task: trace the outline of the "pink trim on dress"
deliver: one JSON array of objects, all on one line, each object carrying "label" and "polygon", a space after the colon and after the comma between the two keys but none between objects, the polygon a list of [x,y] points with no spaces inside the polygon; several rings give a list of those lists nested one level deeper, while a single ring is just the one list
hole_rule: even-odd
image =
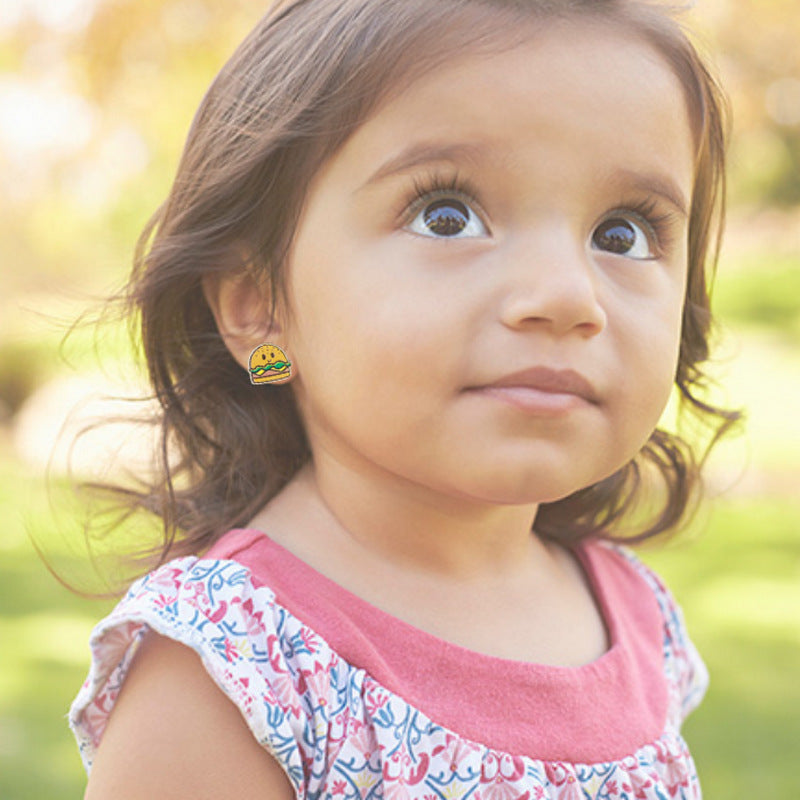
[{"label": "pink trim on dress", "polygon": [[325,640],[344,659],[439,724],[471,740],[501,751],[550,761],[597,762],[621,759],[663,734],[668,710],[668,691],[663,666],[663,621],[657,602],[644,578],[620,555],[594,541],[579,545],[574,552],[586,573],[609,635],[610,649],[597,660],[580,667],[557,667],[492,657],[455,645],[392,616],[338,585],[257,530],[235,528],[218,541],[204,557],[235,560],[250,570],[254,583],[270,587],[281,605]]}]

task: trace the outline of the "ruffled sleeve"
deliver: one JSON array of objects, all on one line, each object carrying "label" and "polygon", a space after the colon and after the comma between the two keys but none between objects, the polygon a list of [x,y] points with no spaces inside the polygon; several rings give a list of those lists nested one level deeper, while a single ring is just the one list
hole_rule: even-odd
[{"label": "ruffled sleeve", "polygon": [[319,757],[316,732],[326,720],[318,718],[331,698],[309,694],[307,673],[336,672],[336,656],[320,642],[311,641],[303,629],[287,623],[288,613],[277,604],[270,588],[255,585],[247,569],[232,561],[185,558],[170,562],[134,584],[115,610],[95,628],[91,640],[92,662],[90,673],[70,711],[70,724],[77,739],[85,767],[89,771],[108,719],[134,655],[148,629],[190,647],[198,654],[207,672],[241,712],[255,738],[280,763],[300,797],[305,794],[310,767]]}]

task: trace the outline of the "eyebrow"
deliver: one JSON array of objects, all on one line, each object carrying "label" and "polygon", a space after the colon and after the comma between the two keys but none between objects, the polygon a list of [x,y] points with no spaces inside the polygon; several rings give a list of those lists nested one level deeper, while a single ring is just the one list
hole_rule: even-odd
[{"label": "eyebrow", "polygon": [[687,200],[675,181],[668,174],[656,173],[642,173],[637,171],[625,169],[619,169],[610,174],[609,181],[625,188],[629,187],[639,191],[660,196],[676,208],[684,216],[688,216],[688,204]]},{"label": "eyebrow", "polygon": [[[456,164],[465,162],[474,165],[480,164],[486,160],[486,143],[462,142],[458,143],[420,142],[411,145],[382,164],[365,182],[358,191],[394,175],[403,174],[426,164],[446,162]],[[614,171],[607,176],[607,180],[611,183],[660,196],[676,208],[684,216],[688,216],[688,203],[682,192],[674,180],[669,175],[658,173],[646,173],[622,168]]]},{"label": "eyebrow", "polygon": [[484,160],[485,145],[469,142],[455,143],[419,142],[408,147],[382,164],[367,180],[360,188],[362,189],[379,182],[391,176],[407,172],[426,164],[442,162],[478,164]]}]

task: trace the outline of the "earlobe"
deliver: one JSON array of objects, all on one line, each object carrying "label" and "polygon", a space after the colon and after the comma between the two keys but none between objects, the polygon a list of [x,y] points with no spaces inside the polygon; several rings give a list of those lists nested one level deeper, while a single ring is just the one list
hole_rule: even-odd
[{"label": "earlobe", "polygon": [[203,277],[202,287],[204,295],[215,319],[217,327],[227,347],[237,362],[245,369],[249,369],[250,357],[254,349],[266,341],[282,341],[284,332],[279,320],[270,318],[270,304],[269,293],[249,274],[243,271]]}]

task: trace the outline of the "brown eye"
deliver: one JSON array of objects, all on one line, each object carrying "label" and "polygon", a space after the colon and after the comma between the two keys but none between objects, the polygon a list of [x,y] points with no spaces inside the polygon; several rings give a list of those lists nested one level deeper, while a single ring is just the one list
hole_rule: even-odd
[{"label": "brown eye", "polygon": [[469,222],[470,212],[464,204],[456,200],[440,200],[428,205],[424,211],[424,222],[428,229],[437,236],[451,237],[456,236],[465,230]]},{"label": "brown eye", "polygon": [[408,225],[408,229],[417,234],[433,238],[462,238],[487,236],[488,232],[478,215],[464,202],[454,197],[444,197],[427,203]]},{"label": "brown eye", "polygon": [[613,217],[602,222],[593,232],[591,242],[594,249],[638,260],[645,260],[657,257],[654,244],[655,235],[652,231],[645,232],[644,227],[651,228],[645,222],[640,223],[624,217]]}]

